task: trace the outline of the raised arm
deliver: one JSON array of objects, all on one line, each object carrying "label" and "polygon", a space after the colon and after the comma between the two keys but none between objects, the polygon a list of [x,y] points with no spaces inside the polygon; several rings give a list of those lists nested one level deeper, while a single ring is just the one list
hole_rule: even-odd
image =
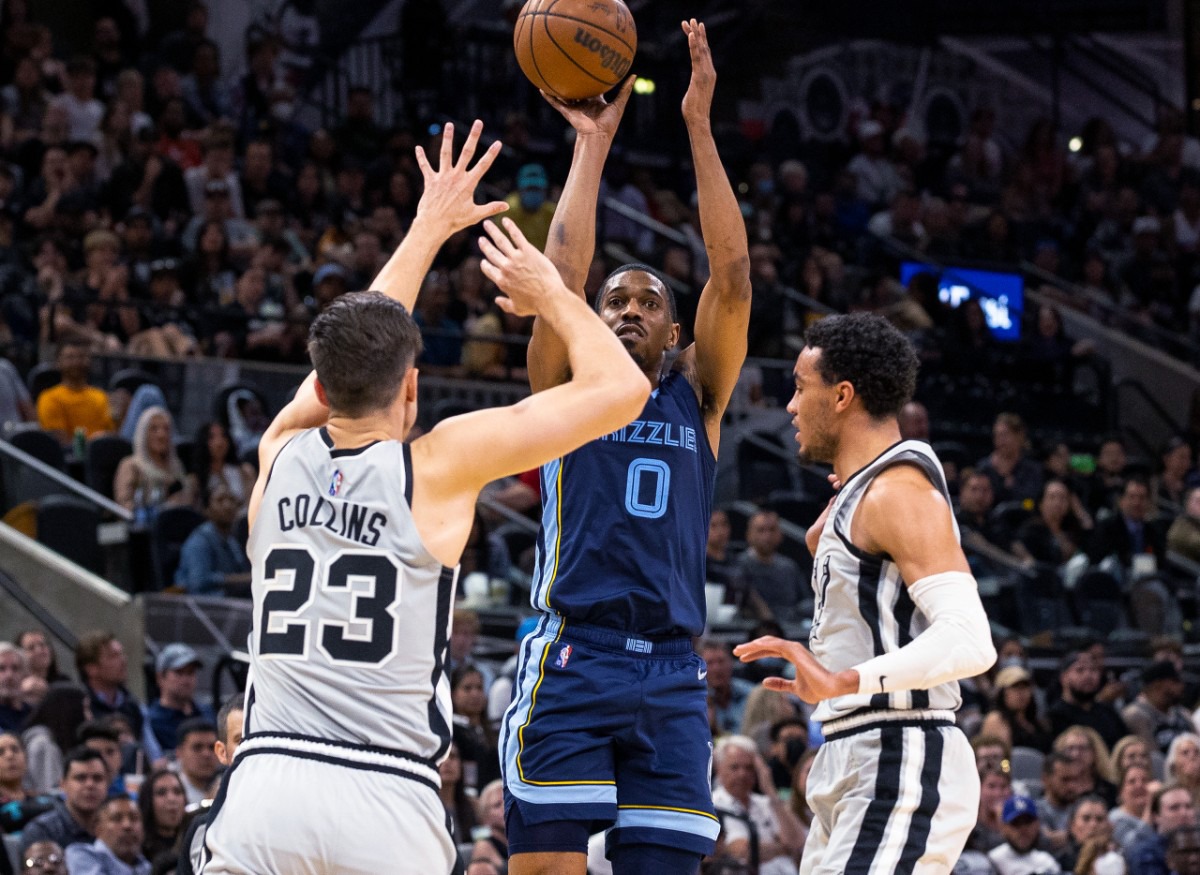
[{"label": "raised arm", "polygon": [[[568,120],[577,133],[571,167],[561,196],[556,207],[545,253],[558,272],[564,285],[582,298],[586,279],[595,250],[595,226],[600,184],[604,165],[636,78],[631,76],[626,80],[612,104],[600,97],[576,103],[566,103],[543,92],[543,96]],[[560,384],[570,379],[567,347],[546,320],[539,318],[535,320],[527,357],[531,388],[535,393]]]},{"label": "raised arm", "polygon": [[446,419],[413,445],[413,454],[437,472],[429,481],[438,483],[442,500],[453,494],[473,498],[487,482],[534,468],[571,451],[589,441],[619,429],[633,420],[642,409],[650,393],[649,383],[617,338],[580,296],[568,290],[547,258],[524,239],[514,222],[503,220],[509,239],[490,221],[485,226],[490,237],[480,241],[486,259],[482,270],[508,296],[496,299],[503,310],[518,315],[536,315],[565,341],[571,378],[567,383],[530,396],[514,406],[484,410]]},{"label": "raised arm", "polygon": [[711,107],[716,77],[704,25],[694,19],[681,23],[688,40],[692,69],[690,84],[683,101],[683,114],[689,136],[696,179],[701,230],[712,272],[698,303],[694,330],[695,344],[683,353],[678,367],[692,373],[693,384],[699,388],[710,444],[716,452],[719,442],[721,420],[746,358],[751,299],[748,246],[745,226],[741,211],[716,148],[711,127]]},{"label": "raised arm", "polygon": [[475,190],[501,149],[501,141],[494,141],[473,168],[470,163],[474,157],[483,127],[482,122],[476,120],[456,162],[453,157],[454,126],[448,123],[444,129],[438,169],[433,170],[422,147],[416,148],[416,157],[424,179],[424,189],[412,225],[399,246],[372,282],[371,289],[381,292],[398,301],[412,312],[421,285],[439,249],[456,232],[505,211],[508,206],[500,200],[478,206],[474,201]]}]

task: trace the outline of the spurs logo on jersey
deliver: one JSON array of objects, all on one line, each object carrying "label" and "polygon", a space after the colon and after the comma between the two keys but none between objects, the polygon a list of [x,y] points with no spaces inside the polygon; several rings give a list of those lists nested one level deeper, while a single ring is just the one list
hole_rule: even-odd
[{"label": "spurs logo on jersey", "polygon": [[[940,462],[927,444],[916,441],[899,442],[847,480],[836,497],[818,544],[813,579],[816,607],[809,645],[815,657],[832,672],[845,670],[881,654],[899,649],[928,627],[929,621],[916,609],[897,567],[888,557],[869,554],[853,545],[849,538],[854,514],[875,477],[888,467],[899,464],[917,465],[950,502]],[[822,723],[864,709],[921,709],[956,710],[961,702],[957,682],[951,682],[925,690],[840,696],[820,703],[813,717]]]},{"label": "spurs logo on jersey", "polygon": [[354,450],[335,450],[324,428],[301,432],[280,451],[271,471],[248,546],[253,569],[254,628],[250,646],[252,659],[247,732],[289,734],[399,750],[436,761],[449,747],[451,703],[444,667],[456,570],[445,568],[426,551],[417,534],[410,509],[413,473],[407,445],[385,440]]}]

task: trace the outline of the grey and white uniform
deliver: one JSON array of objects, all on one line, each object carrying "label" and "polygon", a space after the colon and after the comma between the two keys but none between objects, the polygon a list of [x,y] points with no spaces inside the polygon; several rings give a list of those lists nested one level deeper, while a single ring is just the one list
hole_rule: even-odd
[{"label": "grey and white uniform", "polygon": [[[815,873],[946,873],[952,869],[978,816],[979,784],[974,757],[965,735],[954,726],[954,712],[961,703],[957,681],[922,690],[853,694],[822,701],[814,712],[826,739],[810,771],[807,794],[814,818],[802,859],[801,874]],[[835,500],[817,546],[813,576],[815,610],[809,645],[814,656],[830,671],[839,672],[905,646],[930,625],[914,603],[896,565],[887,556],[868,554],[850,541],[854,515],[875,477],[894,464],[917,466],[950,503],[941,465],[927,443],[902,440],[846,480]]]},{"label": "grey and white uniform", "polygon": [[279,452],[269,476],[248,545],[253,572],[253,616],[250,680],[245,703],[245,738],[215,802],[207,831],[205,873],[450,873],[457,857],[439,797],[437,767],[451,743],[451,701],[445,663],[457,570],[444,567],[423,547],[411,516],[412,464],[408,446],[386,440],[351,450],[337,450],[324,428],[300,432]]}]

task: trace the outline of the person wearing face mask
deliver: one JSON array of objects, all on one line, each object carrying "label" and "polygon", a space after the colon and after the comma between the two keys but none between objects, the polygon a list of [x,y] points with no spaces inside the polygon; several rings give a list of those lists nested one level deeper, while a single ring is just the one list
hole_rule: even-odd
[{"label": "person wearing face mask", "polygon": [[539,164],[527,164],[520,168],[517,175],[517,189],[507,197],[508,211],[506,215],[518,226],[528,241],[540,251],[545,249],[556,206],[555,202],[548,200],[549,181],[545,169]]},{"label": "person wearing face mask", "polygon": [[776,787],[787,787],[791,785],[793,770],[807,749],[808,726],[805,720],[795,717],[790,717],[775,721],[770,728],[770,750],[767,762],[772,774],[772,779]]}]

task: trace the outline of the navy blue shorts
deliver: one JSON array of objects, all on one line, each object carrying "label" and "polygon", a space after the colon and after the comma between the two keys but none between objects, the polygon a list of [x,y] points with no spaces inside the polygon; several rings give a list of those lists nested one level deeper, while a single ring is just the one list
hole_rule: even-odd
[{"label": "navy blue shorts", "polygon": [[[500,740],[507,812],[519,807],[518,825],[531,826],[557,821],[586,821],[592,830],[613,826],[607,841],[611,844],[650,844],[711,854],[720,828],[711,801],[712,742],[707,718],[705,663],[693,650],[689,637],[656,642],[629,637],[623,633],[563,622],[558,616],[546,615],[523,641],[513,700],[505,716]],[[517,852],[524,846],[522,836],[509,834],[510,846]]]}]

